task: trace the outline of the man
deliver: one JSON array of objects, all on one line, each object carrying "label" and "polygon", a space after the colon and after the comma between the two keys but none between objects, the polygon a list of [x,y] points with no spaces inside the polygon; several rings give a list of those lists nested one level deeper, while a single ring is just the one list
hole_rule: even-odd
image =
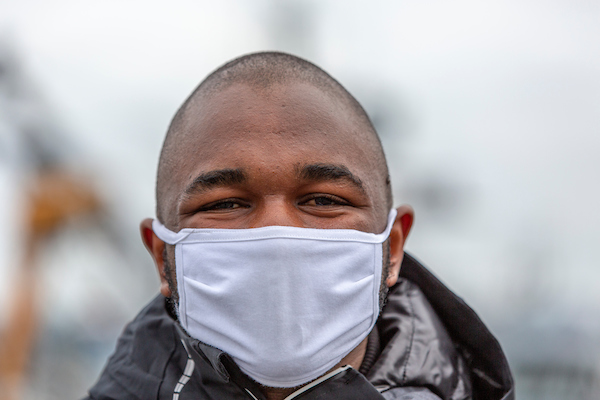
[{"label": "man", "polygon": [[125,330],[98,383],[90,390],[90,399],[451,399],[513,399],[512,376],[500,346],[474,312],[402,249],[413,222],[413,210],[406,205],[393,210],[389,176],[383,150],[371,122],[359,103],[333,78],[307,61],[283,53],[257,53],[238,58],[215,71],[200,84],[175,115],[166,137],[159,162],[157,184],[157,220],[146,219],[141,225],[142,238],[156,264],[161,280],[161,295],[151,302]]}]

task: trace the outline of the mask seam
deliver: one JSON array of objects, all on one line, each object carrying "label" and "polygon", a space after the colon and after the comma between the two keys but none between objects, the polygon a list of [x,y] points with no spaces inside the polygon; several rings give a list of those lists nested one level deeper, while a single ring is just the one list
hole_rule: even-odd
[{"label": "mask seam", "polygon": [[380,306],[379,305],[379,293],[382,280],[383,266],[383,253],[382,246],[374,245],[375,250],[373,255],[374,259],[372,265],[376,266],[377,270],[373,274],[374,278],[373,287],[374,285],[373,302],[373,311],[374,311],[372,319],[371,325],[374,326],[377,320],[379,313]]},{"label": "mask seam", "polygon": [[217,239],[190,239],[184,243],[212,243],[229,242],[252,241],[258,240],[281,239],[288,239],[311,240],[334,241],[355,242],[359,243],[374,244],[380,244],[384,242],[387,238],[387,237],[380,241],[379,238],[375,240],[364,240],[352,238],[346,238],[320,237],[316,236],[308,237],[288,235],[279,235],[275,236],[254,237],[250,238],[239,238]]},{"label": "mask seam", "polygon": [[[187,330],[188,326],[187,313],[187,304],[184,302],[188,300],[187,299],[185,287],[184,269],[184,265],[183,248],[181,244],[176,244],[176,271],[177,286],[179,294],[179,303],[178,307],[179,311],[179,317],[182,323],[182,326]],[[179,257],[180,263],[177,262],[177,258]]]}]

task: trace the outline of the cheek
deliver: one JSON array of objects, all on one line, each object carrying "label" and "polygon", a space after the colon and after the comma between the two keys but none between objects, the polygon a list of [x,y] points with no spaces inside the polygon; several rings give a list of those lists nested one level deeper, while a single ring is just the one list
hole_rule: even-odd
[{"label": "cheek", "polygon": [[373,230],[380,232],[386,228],[388,217],[391,210],[392,204],[389,204],[387,193],[387,187],[385,186],[385,182],[378,182],[382,180],[380,177],[371,177],[372,180],[367,188],[367,192],[371,200],[373,211],[374,220],[376,221],[376,225]]}]

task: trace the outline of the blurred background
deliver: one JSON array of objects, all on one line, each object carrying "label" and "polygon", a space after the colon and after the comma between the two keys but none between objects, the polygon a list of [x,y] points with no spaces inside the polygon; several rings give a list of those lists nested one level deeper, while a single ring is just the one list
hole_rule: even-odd
[{"label": "blurred background", "polygon": [[600,399],[600,154],[600,2],[591,0],[419,1],[309,1],[243,0],[154,2],[135,0],[85,2],[64,0],[0,0],[0,344],[12,343],[0,361],[1,391],[6,399],[73,399],[82,397],[97,378],[125,323],[158,292],[158,279],[151,260],[139,240],[138,223],[154,213],[154,183],[159,150],[171,117],[190,91],[212,70],[240,54],[262,50],[281,50],[305,57],[322,67],[348,88],[368,110],[383,140],[391,170],[396,203],[409,203],[416,209],[416,221],[407,248],[478,312],[501,341],[513,368],[519,399]]}]

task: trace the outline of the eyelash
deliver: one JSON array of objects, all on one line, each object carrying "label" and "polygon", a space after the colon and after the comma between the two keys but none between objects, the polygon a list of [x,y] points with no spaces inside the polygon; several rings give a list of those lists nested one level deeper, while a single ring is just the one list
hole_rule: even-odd
[{"label": "eyelash", "polygon": [[[224,210],[228,210],[243,207],[248,208],[246,207],[250,207],[240,200],[238,199],[223,199],[206,205],[199,208],[198,211],[203,211]],[[219,207],[230,203],[240,207]]]},{"label": "eyelash", "polygon": [[312,196],[306,200],[302,201],[303,202],[300,204],[304,204],[312,200],[314,200],[322,198],[326,199],[336,204],[331,204],[333,205],[350,205],[350,203],[346,200],[337,196],[324,194],[317,194]]}]

